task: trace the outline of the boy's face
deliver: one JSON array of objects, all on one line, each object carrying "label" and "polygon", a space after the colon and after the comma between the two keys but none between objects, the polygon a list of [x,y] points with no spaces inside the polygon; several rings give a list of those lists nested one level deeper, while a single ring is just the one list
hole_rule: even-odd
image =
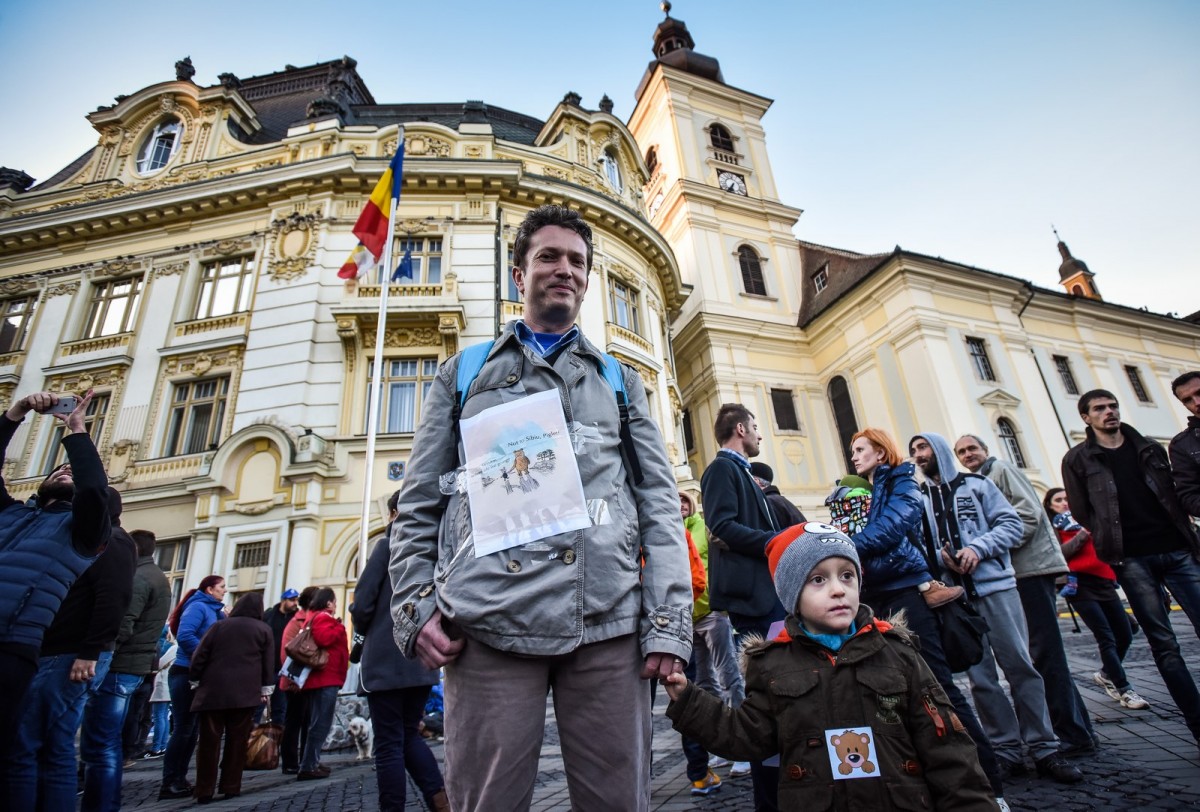
[{"label": "boy's face", "polygon": [[855,566],[850,560],[839,557],[829,557],[820,562],[809,574],[800,594],[798,609],[800,618],[806,629],[816,634],[845,634],[853,623],[859,608],[859,582]]}]

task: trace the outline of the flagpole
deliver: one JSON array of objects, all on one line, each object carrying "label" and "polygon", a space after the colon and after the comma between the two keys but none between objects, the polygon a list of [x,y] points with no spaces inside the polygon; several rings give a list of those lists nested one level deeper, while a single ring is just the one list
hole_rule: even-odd
[{"label": "flagpole", "polygon": [[[359,546],[359,574],[363,572],[367,563],[370,511],[373,500],[373,472],[379,417],[379,406],[381,398],[383,359],[388,294],[391,282],[391,265],[395,227],[399,198],[398,190],[402,179],[394,179],[394,191],[391,202],[386,239],[379,265],[383,270],[377,322],[375,348],[369,397],[364,485]],[[397,150],[403,149],[405,132],[401,125],[398,129]]]}]

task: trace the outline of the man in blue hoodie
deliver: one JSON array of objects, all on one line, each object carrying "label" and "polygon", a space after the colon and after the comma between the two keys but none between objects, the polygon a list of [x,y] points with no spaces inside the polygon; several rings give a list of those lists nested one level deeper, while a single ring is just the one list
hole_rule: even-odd
[{"label": "man in blue hoodie", "polygon": [[[1020,517],[997,486],[983,476],[958,472],[949,442],[937,433],[922,433],[910,439],[909,451],[927,479],[921,486],[925,510],[925,542],[930,560],[943,566],[946,575],[965,588],[969,598],[989,624],[983,660],[967,671],[979,717],[1002,765],[1010,775],[1023,772],[1022,742],[1032,755],[1038,775],[1069,784],[1083,781],[1082,773],[1059,754],[1059,743],[1050,724],[1043,680],[1033,666],[1029,653],[1028,632],[1009,552],[1021,540],[1023,529]],[[995,666],[997,660],[1003,670],[1020,713],[1018,718],[1000,685]]]}]

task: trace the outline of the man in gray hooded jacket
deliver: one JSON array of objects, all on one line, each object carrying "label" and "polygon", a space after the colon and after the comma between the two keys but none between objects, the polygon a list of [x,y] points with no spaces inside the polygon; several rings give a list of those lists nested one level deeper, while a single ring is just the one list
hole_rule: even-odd
[{"label": "man in gray hooded jacket", "polygon": [[[922,433],[910,439],[909,450],[927,480],[921,486],[925,507],[925,542],[930,560],[943,566],[946,574],[966,589],[968,597],[989,624],[983,660],[967,671],[979,718],[1004,769],[1010,775],[1023,773],[1022,744],[1030,750],[1038,774],[1061,783],[1079,783],[1083,774],[1059,755],[1059,744],[1050,723],[1043,680],[1033,666],[1029,652],[1028,632],[1009,552],[1022,539],[1021,519],[1000,490],[983,476],[958,472],[949,442],[937,433]],[[1019,712],[1016,716],[999,682],[995,662],[1003,669]]]},{"label": "man in gray hooded jacket", "polygon": [[987,445],[975,434],[965,434],[955,442],[954,451],[958,459],[969,472],[984,476],[997,486],[1019,515],[1023,528],[1021,540],[1010,552],[1020,598],[1029,630],[1029,650],[1034,665],[1043,678],[1052,725],[1067,754],[1093,753],[1095,737],[1087,710],[1071,676],[1064,649],[1058,619],[1056,578],[1070,572],[1054,529],[1032,483],[1015,464],[990,455]]}]

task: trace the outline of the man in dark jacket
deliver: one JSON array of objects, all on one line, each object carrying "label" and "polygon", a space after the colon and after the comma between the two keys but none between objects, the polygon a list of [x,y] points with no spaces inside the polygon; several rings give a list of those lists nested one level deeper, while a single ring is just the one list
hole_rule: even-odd
[{"label": "man in dark jacket", "polygon": [[110,522],[115,523],[103,552],[72,585],[44,637],[38,671],[26,695],[22,716],[6,747],[7,794],[5,810],[70,809],[74,806],[77,788],[75,737],[87,699],[99,689],[109,670],[120,625],[131,600],[137,554],[132,539],[116,524],[121,508],[120,494],[108,487]]},{"label": "man in dark jacket", "polygon": [[141,707],[134,709],[132,700],[144,681],[151,680],[158,658],[158,640],[171,608],[171,590],[166,576],[154,561],[155,535],[147,530],[135,530],[126,537],[114,515],[114,545],[118,536],[122,545],[126,538],[135,546],[137,559],[133,582],[132,599],[122,619],[109,669],[99,688],[88,700],[84,711],[79,754],[86,770],[82,810],[116,810],[120,808],[123,765],[123,730],[127,716],[132,714],[136,723]]},{"label": "man in dark jacket", "polygon": [[1200,633],[1200,541],[1178,497],[1166,450],[1121,421],[1117,398],[1106,390],[1091,390],[1080,397],[1078,409],[1087,428],[1085,441],[1069,450],[1062,461],[1063,480],[1074,519],[1091,531],[1097,555],[1114,569],[1131,608],[1146,635],[1161,676],[1191,732],[1200,746],[1200,693],[1181,653],[1161,591],[1166,586]]},{"label": "man in dark jacket", "polygon": [[[11,497],[0,478],[0,730],[11,732],[22,712],[24,695],[37,670],[42,638],[73,582],[89,566],[110,532],[106,490],[107,480],[99,457],[85,426],[85,413],[92,396],[90,391],[70,414],[55,416],[64,424],[63,444],[69,463],[54,470],[39,486],[36,499],[24,504]],[[25,416],[31,411],[44,415],[59,402],[59,395],[41,391],[15,401],[0,419],[0,460]]]},{"label": "man in dark jacket", "polygon": [[[283,661],[283,638],[284,630],[298,610],[299,591],[288,587],[281,595],[280,601],[265,612],[263,620],[273,631],[275,663],[279,666]],[[286,708],[288,697],[288,691],[274,691],[271,696],[269,707],[272,721],[282,725],[286,717]]]},{"label": "man in dark jacket", "polygon": [[766,498],[777,526],[784,528],[804,523],[806,520],[802,512],[781,493],[778,487],[773,484],[773,469],[765,463],[760,461],[753,461],[750,466],[750,471],[756,482],[762,490]]},{"label": "man in dark jacket", "polygon": [[1176,378],[1172,383],[1172,391],[1190,413],[1186,429],[1175,436],[1169,444],[1169,454],[1179,502],[1187,513],[1194,517],[1200,517],[1200,371],[1189,371]]},{"label": "man in dark jacket", "polygon": [[[741,403],[728,403],[721,406],[714,424],[715,437],[721,448],[702,476],[702,497],[709,534],[709,593],[711,609],[727,611],[732,626],[742,639],[751,634],[766,638],[771,625],[787,615],[777,596],[766,559],[765,547],[780,529],[764,493],[752,476],[750,459],[758,455],[762,438],[753,414]],[[779,767],[764,767],[760,761],[751,764],[756,810],[775,810]]]}]

